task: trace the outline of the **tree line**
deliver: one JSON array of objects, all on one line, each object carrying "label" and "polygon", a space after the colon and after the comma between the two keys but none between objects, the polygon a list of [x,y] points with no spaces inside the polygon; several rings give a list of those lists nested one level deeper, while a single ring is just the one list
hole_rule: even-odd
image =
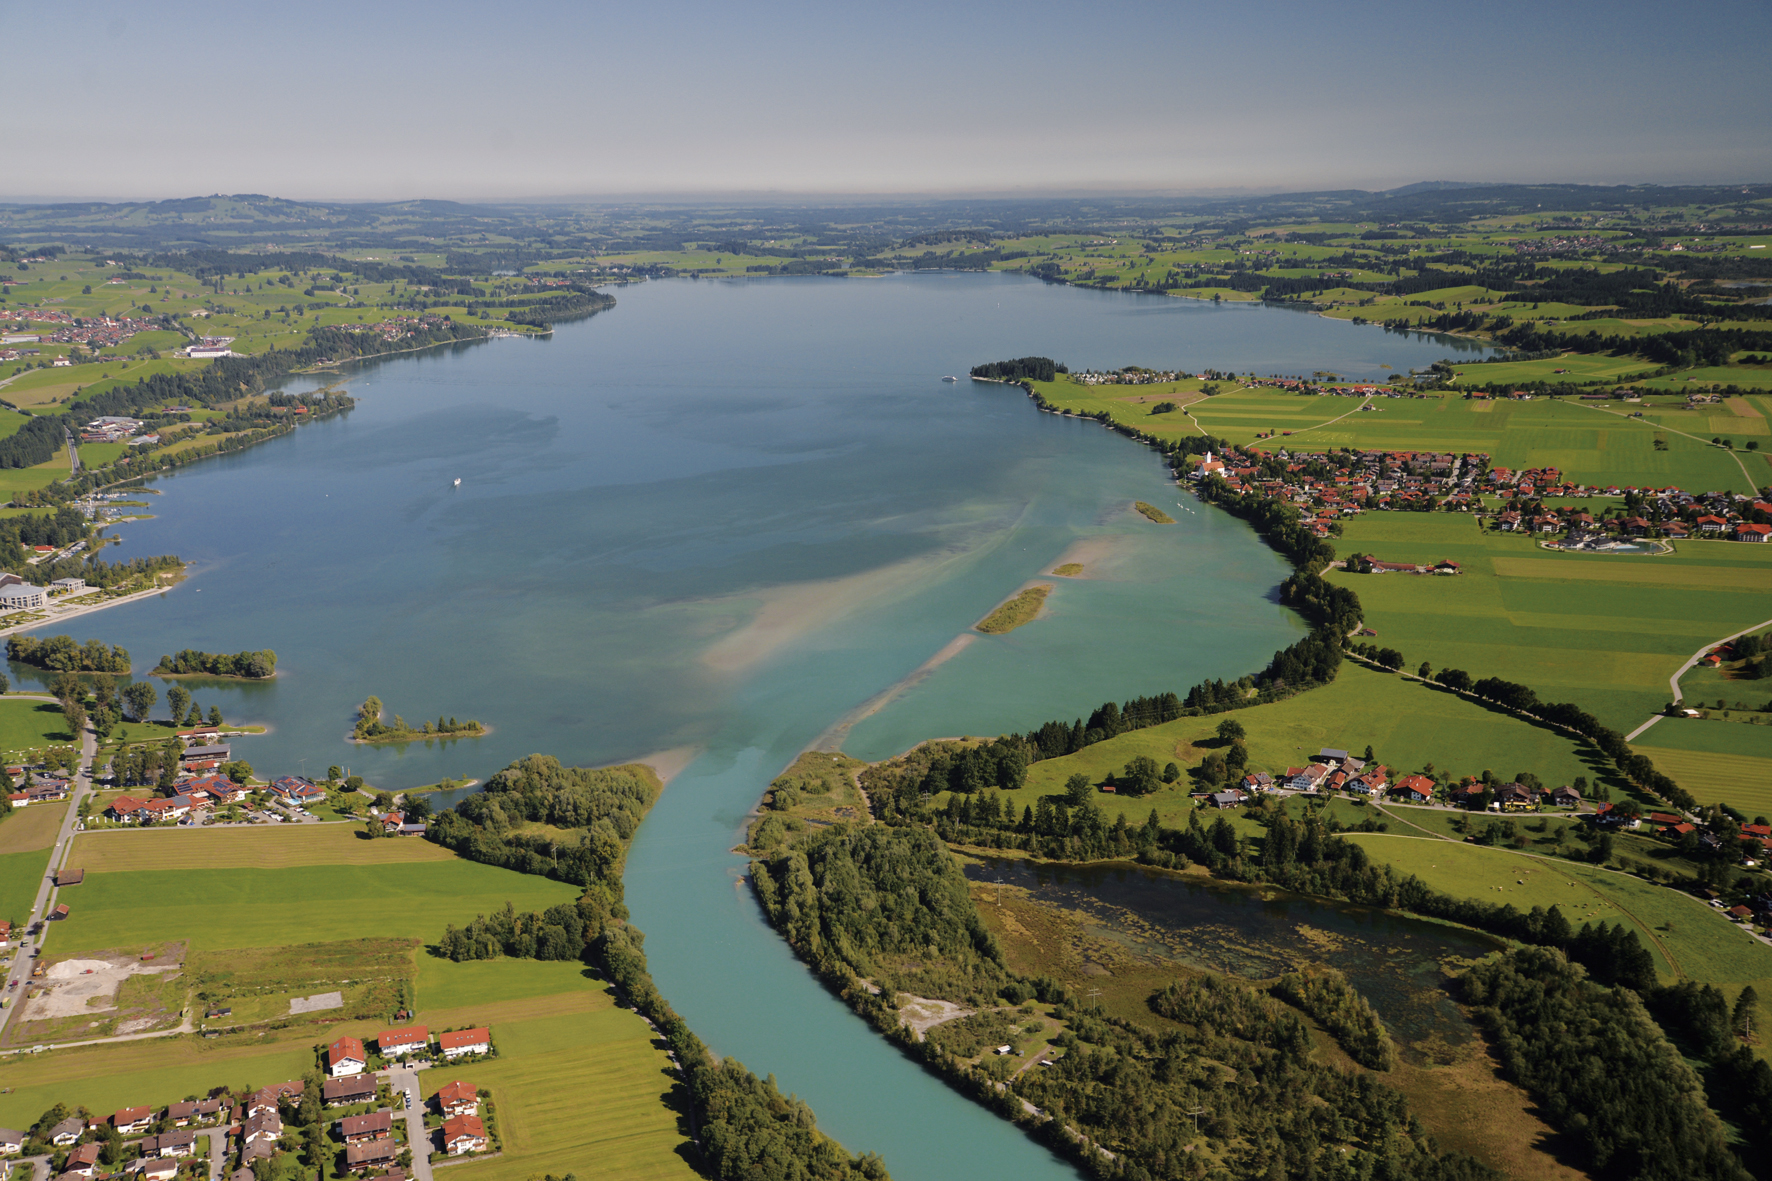
[{"label": "tree line", "polygon": [[108,645],[93,638],[80,645],[69,635],[60,635],[40,639],[29,635],[15,634],[7,640],[7,659],[51,671],[72,672],[127,673],[131,670],[129,653],[123,647]]},{"label": "tree line", "polygon": [[1038,356],[1029,356],[1010,360],[976,365],[970,371],[970,376],[1002,381],[1032,381],[1049,382],[1054,380],[1059,373],[1069,373],[1068,367],[1049,358]]}]

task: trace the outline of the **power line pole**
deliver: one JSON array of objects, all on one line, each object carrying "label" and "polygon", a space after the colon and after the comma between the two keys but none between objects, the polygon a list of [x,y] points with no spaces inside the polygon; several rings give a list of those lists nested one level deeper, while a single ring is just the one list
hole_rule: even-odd
[{"label": "power line pole", "polygon": [[996,901],[996,905],[1000,907],[1001,903],[1001,893],[1004,882],[1002,878],[999,876],[994,880],[997,888]]},{"label": "power line pole", "polygon": [[1201,1114],[1205,1114],[1208,1111],[1197,1103],[1197,1088],[1192,1091],[1193,1098],[1191,1108],[1181,1113],[1193,1117],[1195,1134],[1198,1135],[1198,1119]]},{"label": "power line pole", "polygon": [[1092,988],[1087,994],[1092,1000],[1095,1011],[1099,1013],[1099,997],[1102,991],[1098,988]]}]

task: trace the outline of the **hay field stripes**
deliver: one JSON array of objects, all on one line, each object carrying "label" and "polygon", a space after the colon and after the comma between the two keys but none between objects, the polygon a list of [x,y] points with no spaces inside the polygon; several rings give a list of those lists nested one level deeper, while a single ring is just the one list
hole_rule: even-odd
[{"label": "hay field stripes", "polygon": [[277,869],[317,865],[375,865],[456,860],[452,852],[428,841],[414,838],[366,840],[359,825],[350,823],[318,823],[314,824],[233,827],[121,829],[84,832],[76,837],[66,865],[101,873],[201,869],[244,868]]},{"label": "hay field stripes", "polygon": [[16,810],[0,824],[0,855],[46,849],[54,844],[67,808],[72,806],[71,802],[37,804]]},{"label": "hay field stripes", "polygon": [[[1635,422],[1647,428],[1665,430],[1682,436],[1707,445],[1708,441],[1670,426],[1649,423],[1645,420],[1633,420],[1626,414],[1609,410],[1577,401],[1576,405],[1581,405],[1596,412],[1610,415],[1629,423]],[[1725,450],[1727,454],[1733,459],[1746,485],[1744,491],[1751,495],[1758,494],[1758,485],[1739,457],[1733,450]]]},{"label": "hay field stripes", "polygon": [[1772,760],[1754,756],[1710,751],[1691,751],[1635,743],[1632,750],[1647,757],[1702,803],[1725,802],[1751,816],[1759,815],[1772,816]]},{"label": "hay field stripes", "polygon": [[[1673,588],[1722,587],[1731,589],[1772,591],[1772,568],[1733,568],[1662,563],[1654,558],[1619,557],[1594,561],[1570,561],[1560,558],[1522,558],[1497,556],[1491,560],[1494,573],[1506,577],[1584,581],[1598,581],[1656,585]],[[1731,543],[1696,543],[1701,544],[1735,544]]]}]

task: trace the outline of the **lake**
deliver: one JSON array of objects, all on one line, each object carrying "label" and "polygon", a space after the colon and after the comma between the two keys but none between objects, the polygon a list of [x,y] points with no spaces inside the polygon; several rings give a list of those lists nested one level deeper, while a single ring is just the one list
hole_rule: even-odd
[{"label": "lake", "polygon": [[[200,704],[272,729],[235,747],[263,775],[322,774],[335,763],[390,789],[489,773],[534,750],[597,765],[687,746],[699,752],[643,825],[628,862],[628,899],[661,990],[709,1044],[803,1096],[850,1149],[881,1151],[897,1179],[1073,1177],[1072,1169],[894,1052],[816,984],[760,919],[728,851],[765,783],[814,740],[877,759],[927,737],[1023,729],[1116,699],[1252,672],[1303,629],[1274,599],[1288,567],[1232,518],[1189,501],[1173,526],[1154,526],[1128,511],[1131,501],[1182,502],[1154,454],[1093,423],[1037,413],[1016,388],[939,380],[985,360],[1044,353],[1076,367],[1140,366],[1335,373],[1372,380],[1446,356],[1449,344],[1272,308],[1083,291],[1008,275],[927,274],[856,280],[659,281],[617,289],[618,307],[538,340],[505,340],[372,363],[347,375],[357,409],[272,443],[158,479],[154,520],[125,525],[110,557],[175,552],[191,562],[190,578],[163,597],[76,620],[73,633],[127,646],[139,671],[176,649],[275,649],[280,675],[270,684],[188,682]],[[1091,578],[1059,581],[1045,618],[930,663],[998,602],[1068,553],[1087,553]],[[356,704],[372,693],[408,720],[472,716],[494,728],[484,739],[368,749],[345,742]]]}]

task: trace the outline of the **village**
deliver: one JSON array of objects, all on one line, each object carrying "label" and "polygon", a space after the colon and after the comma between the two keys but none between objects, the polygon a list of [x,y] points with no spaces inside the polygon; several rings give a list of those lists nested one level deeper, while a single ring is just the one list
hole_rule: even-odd
[{"label": "village", "polygon": [[300,1155],[307,1166],[333,1177],[384,1177],[392,1181],[430,1181],[432,1156],[455,1162],[498,1151],[499,1137],[487,1091],[454,1077],[423,1100],[419,1072],[441,1066],[469,1065],[496,1055],[489,1027],[432,1032],[422,1024],[384,1030],[369,1042],[347,1034],[316,1050],[316,1069],[305,1078],[244,1091],[223,1086],[164,1105],[126,1107],[104,1116],[55,1104],[29,1130],[0,1129],[0,1159],[21,1158],[35,1166],[32,1181],[174,1180],[182,1175],[194,1181],[256,1181],[279,1172],[280,1158]]},{"label": "village", "polygon": [[[1488,454],[1396,451],[1267,452],[1251,447],[1201,455],[1187,476],[1197,483],[1215,477],[1236,494],[1257,494],[1298,506],[1311,530],[1320,538],[1335,535],[1335,521],[1369,511],[1441,511],[1475,513],[1499,531],[1567,535],[1568,545],[1620,537],[1685,539],[1693,537],[1763,543],[1772,537],[1772,504],[1757,497],[1727,492],[1689,493],[1675,487],[1651,488],[1588,485],[1569,482],[1556,467],[1519,470],[1491,466]],[[1609,515],[1544,508],[1545,498],[1605,498],[1625,500],[1628,506]],[[1484,497],[1500,502],[1493,511]]]}]

